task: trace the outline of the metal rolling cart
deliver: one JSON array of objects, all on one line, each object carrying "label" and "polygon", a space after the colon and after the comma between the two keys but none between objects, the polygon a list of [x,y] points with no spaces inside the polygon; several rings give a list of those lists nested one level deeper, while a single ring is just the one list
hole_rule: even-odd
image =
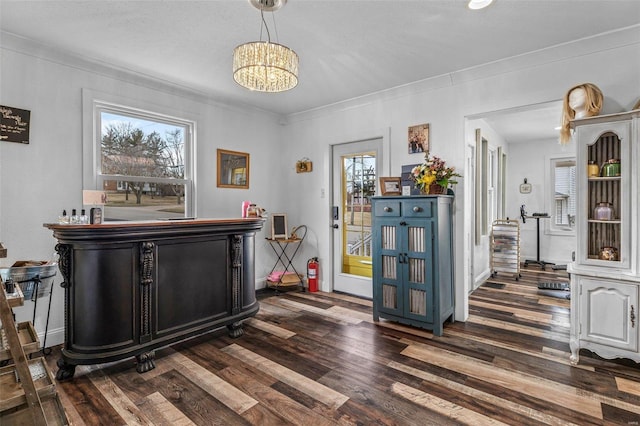
[{"label": "metal rolling cart", "polygon": [[520,237],[519,224],[518,220],[500,219],[492,222],[491,243],[491,278],[500,272],[514,274],[516,280],[520,279]]}]

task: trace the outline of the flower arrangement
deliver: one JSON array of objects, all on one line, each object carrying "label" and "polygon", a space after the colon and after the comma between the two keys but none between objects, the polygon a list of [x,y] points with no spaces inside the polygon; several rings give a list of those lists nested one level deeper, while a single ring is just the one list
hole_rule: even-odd
[{"label": "flower arrangement", "polygon": [[411,171],[411,178],[415,183],[415,187],[420,189],[424,193],[430,193],[429,189],[432,184],[436,184],[446,190],[450,184],[458,184],[454,177],[462,177],[462,175],[456,173],[454,167],[446,167],[446,162],[439,157],[430,155],[428,151],[425,155],[425,162],[415,167]]}]

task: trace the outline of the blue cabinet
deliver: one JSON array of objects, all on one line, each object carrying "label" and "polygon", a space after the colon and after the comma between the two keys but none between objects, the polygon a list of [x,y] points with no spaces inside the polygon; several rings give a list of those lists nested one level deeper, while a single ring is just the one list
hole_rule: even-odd
[{"label": "blue cabinet", "polygon": [[380,317],[423,328],[433,330],[435,335],[442,335],[443,323],[449,319],[453,320],[454,305],[453,296],[452,196],[414,196],[404,197],[387,196],[372,198],[373,257],[373,311],[374,321],[379,321]]}]

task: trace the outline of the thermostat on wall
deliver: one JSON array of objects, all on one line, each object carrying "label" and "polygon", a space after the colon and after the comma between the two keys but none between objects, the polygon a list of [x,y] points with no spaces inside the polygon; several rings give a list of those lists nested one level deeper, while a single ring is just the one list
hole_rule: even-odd
[{"label": "thermostat on wall", "polygon": [[531,184],[527,183],[527,179],[525,178],[523,184],[520,184],[519,191],[520,189],[520,193],[526,194],[531,193],[532,188]]}]

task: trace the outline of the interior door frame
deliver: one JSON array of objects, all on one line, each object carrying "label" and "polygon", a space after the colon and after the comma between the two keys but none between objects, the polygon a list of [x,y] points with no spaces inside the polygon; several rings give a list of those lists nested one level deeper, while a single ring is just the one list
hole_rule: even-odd
[{"label": "interior door frame", "polygon": [[[336,201],[334,195],[334,172],[333,155],[335,146],[351,143],[377,139],[382,139],[382,151],[378,163],[378,176],[389,176],[391,168],[392,160],[390,145],[391,127],[384,127],[371,131],[371,130],[354,134],[335,141],[328,145],[326,153],[328,160],[328,172],[329,192],[328,203],[329,227],[332,228],[334,221],[331,216],[331,208],[335,205]],[[335,288],[334,278],[336,274],[335,268],[334,255],[336,246],[340,241],[333,229],[331,231],[329,249],[329,270],[330,284],[327,286],[329,291],[333,292]],[[376,186],[376,195],[380,195],[379,186]]]}]

